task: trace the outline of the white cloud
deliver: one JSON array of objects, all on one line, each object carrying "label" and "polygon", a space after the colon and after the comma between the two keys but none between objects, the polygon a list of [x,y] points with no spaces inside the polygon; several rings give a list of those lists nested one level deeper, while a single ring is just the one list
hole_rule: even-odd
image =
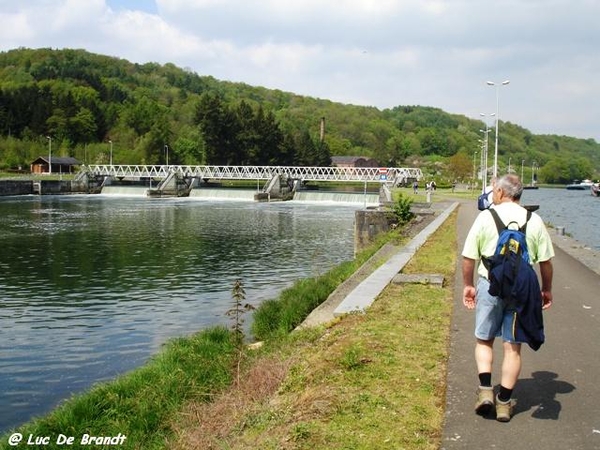
[{"label": "white cloud", "polygon": [[599,83],[600,61],[596,55],[600,34],[594,20],[600,16],[600,3],[593,0],[509,0],[502,2],[487,0],[235,0],[31,0],[27,2],[0,1],[0,50],[22,47],[81,48],[138,62],[170,62],[219,79],[237,81],[350,103],[389,107],[401,104],[418,104],[439,107],[447,111],[475,117],[495,110],[495,92],[484,81],[511,79],[511,85],[502,88],[500,98],[500,118],[522,125],[535,133],[551,133],[600,138],[596,117],[600,116]]}]

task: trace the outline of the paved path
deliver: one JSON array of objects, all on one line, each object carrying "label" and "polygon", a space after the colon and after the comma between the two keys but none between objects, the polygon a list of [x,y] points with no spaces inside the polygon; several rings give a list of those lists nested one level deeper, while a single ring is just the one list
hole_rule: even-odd
[{"label": "paved path", "polygon": [[[600,258],[560,236],[553,236],[555,247],[553,295],[555,304],[544,313],[546,342],[538,352],[523,347],[523,366],[520,380],[515,389],[514,396],[518,401],[512,422],[504,423],[475,415],[473,409],[478,382],[474,360],[474,339],[473,334],[474,314],[462,306],[462,292],[461,257],[457,262],[454,310],[452,320],[447,395],[446,422],[442,438],[442,450],[467,449],[540,449],[581,450],[600,449],[600,274],[597,270]],[[459,208],[457,227],[459,253],[467,233],[477,213],[475,202],[463,202]],[[500,342],[496,342],[497,353],[493,378],[494,385],[499,381]],[[543,217],[544,212],[541,208],[538,212]]]}]

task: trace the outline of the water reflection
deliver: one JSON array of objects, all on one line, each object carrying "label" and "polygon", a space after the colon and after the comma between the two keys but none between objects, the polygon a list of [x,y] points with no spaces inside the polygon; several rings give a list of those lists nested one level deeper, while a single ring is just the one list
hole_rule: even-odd
[{"label": "water reflection", "polygon": [[268,298],[272,298],[296,279],[324,272],[337,263],[352,258],[354,207],[338,207],[288,203],[210,202],[187,199],[108,198],[97,196],[73,196],[69,197],[24,197],[0,200],[0,269],[2,274],[0,281],[0,431],[51,409],[60,400],[88,387],[94,382],[111,378],[142,363],[169,337],[186,334],[212,324],[227,322],[224,313],[228,308],[234,279],[242,278],[248,301],[255,305]]}]

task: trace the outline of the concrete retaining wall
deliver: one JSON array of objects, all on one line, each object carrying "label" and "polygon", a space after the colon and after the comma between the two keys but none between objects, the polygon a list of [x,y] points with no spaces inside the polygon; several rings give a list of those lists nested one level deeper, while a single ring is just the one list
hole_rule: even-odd
[{"label": "concrete retaining wall", "polygon": [[79,183],[69,180],[65,181],[61,180],[41,180],[37,181],[31,180],[0,180],[0,196],[28,195],[35,194],[49,195],[79,193],[88,193],[88,188],[86,183]]},{"label": "concrete retaining wall", "polygon": [[0,180],[0,196],[25,195],[33,194],[33,180]]},{"label": "concrete retaining wall", "polygon": [[360,210],[356,211],[355,216],[354,247],[355,254],[374,241],[372,240],[379,234],[389,231],[391,228],[390,216],[388,211],[376,210],[368,210]]}]

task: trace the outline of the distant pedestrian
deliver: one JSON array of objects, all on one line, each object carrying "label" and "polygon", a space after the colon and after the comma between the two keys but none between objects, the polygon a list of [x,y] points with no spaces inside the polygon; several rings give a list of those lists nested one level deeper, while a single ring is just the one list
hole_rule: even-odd
[{"label": "distant pedestrian", "polygon": [[418,181],[414,181],[413,184],[413,193],[416,194],[418,193]]},{"label": "distant pedestrian", "polygon": [[[497,421],[507,422],[511,419],[513,407],[512,394],[521,370],[521,342],[516,342],[513,337],[512,328],[516,310],[501,298],[489,294],[490,285],[488,272],[481,259],[492,256],[495,252],[498,235],[497,228],[492,214],[485,209],[478,215],[469,232],[462,252],[463,294],[463,304],[470,310],[475,309],[475,357],[479,380],[478,398],[475,407],[476,413],[483,415],[489,413],[495,405]],[[526,228],[526,239],[531,263],[539,263],[541,278],[541,303],[538,308],[547,309],[552,305],[552,288],[553,268],[551,259],[555,256],[550,236],[541,218],[533,212]],[[515,222],[521,228],[527,222],[527,210],[518,204],[523,190],[522,183],[516,175],[508,174],[498,179],[493,185],[493,199],[494,209],[504,224]],[[496,337],[503,337],[503,360],[499,392],[495,397],[492,382],[493,345]],[[479,277],[475,288],[473,279],[477,261],[477,272]]]}]

